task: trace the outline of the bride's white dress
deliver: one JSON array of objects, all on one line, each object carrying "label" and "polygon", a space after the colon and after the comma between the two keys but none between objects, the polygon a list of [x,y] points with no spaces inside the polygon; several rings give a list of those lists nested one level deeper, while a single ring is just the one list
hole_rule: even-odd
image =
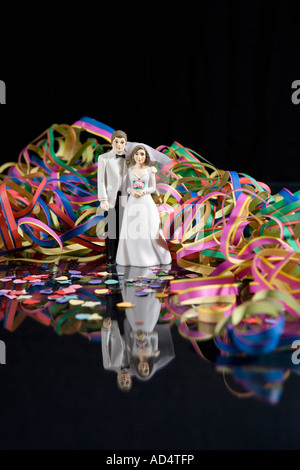
[{"label": "bride's white dress", "polygon": [[125,266],[153,266],[171,263],[171,256],[160,226],[160,220],[158,211],[155,203],[151,195],[155,191],[156,187],[155,175],[149,167],[146,173],[140,177],[135,174],[133,169],[129,168],[127,177],[128,181],[127,190],[129,194],[132,189],[142,189],[145,194],[139,198],[137,198],[130,194],[125,208],[121,228],[116,259],[117,264]]}]

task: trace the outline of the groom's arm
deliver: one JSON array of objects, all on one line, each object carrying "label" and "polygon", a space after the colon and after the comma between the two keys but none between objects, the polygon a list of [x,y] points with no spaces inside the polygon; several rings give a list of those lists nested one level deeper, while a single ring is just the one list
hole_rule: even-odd
[{"label": "groom's arm", "polygon": [[98,191],[98,200],[100,201],[101,205],[101,206],[104,210],[108,210],[108,201],[106,183],[106,177],[105,179],[106,171],[107,159],[104,157],[100,155],[98,159],[98,171],[97,175]]}]

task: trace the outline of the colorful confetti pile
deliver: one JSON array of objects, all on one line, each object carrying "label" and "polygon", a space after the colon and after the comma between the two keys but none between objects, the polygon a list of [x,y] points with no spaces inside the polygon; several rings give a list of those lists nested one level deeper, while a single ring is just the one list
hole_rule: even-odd
[{"label": "colorful confetti pile", "polygon": [[[1,266],[1,270],[6,272],[0,279],[2,287],[0,291],[1,300],[0,307],[0,320],[5,328],[13,333],[28,317],[44,325],[52,327],[57,334],[66,334],[79,333],[94,341],[99,341],[101,337],[101,327],[107,304],[107,297],[117,295],[123,286],[132,287],[135,297],[146,297],[151,293],[162,300],[168,296],[170,279],[179,278],[184,275],[181,271],[165,270],[159,267],[153,268],[151,278],[146,278],[142,275],[134,278],[126,278],[122,273],[108,272],[105,264],[90,263],[63,260],[59,265],[46,263],[41,265],[34,263],[19,261]],[[162,303],[159,321],[164,323],[174,318]],[[123,301],[118,303],[117,307],[122,310],[135,306],[124,298]]]}]

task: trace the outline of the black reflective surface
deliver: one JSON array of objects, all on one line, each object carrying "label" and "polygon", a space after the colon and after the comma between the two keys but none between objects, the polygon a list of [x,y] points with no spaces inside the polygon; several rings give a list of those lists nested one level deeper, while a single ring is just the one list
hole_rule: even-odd
[{"label": "black reflective surface", "polygon": [[[193,343],[178,332],[178,321],[164,305],[165,297],[156,294],[168,293],[169,277],[183,277],[187,274],[175,266],[162,267],[155,272],[148,269],[126,268],[107,269],[106,264],[84,263],[62,261],[58,266],[27,262],[1,263],[1,331],[2,349],[0,410],[2,423],[0,445],[1,449],[77,449],[134,450],[261,449],[299,449],[297,433],[300,411],[299,399],[300,379],[297,367],[291,362],[291,350],[277,351],[259,358],[229,358],[222,355],[212,340]],[[129,392],[118,389],[116,367],[118,352],[110,342],[110,369],[103,359],[101,331],[103,318],[109,317],[129,335],[129,357],[134,351],[133,330],[147,329],[149,342],[151,331],[156,333],[157,343],[152,342],[153,362],[151,376],[145,379],[139,377],[132,359],[127,363],[133,383]],[[131,307],[121,308],[118,304],[123,301],[131,302]],[[24,290],[23,297],[12,294],[11,290]],[[146,295],[135,295],[146,288]],[[73,286],[75,293],[67,290]],[[38,302],[28,304],[32,299]]]}]

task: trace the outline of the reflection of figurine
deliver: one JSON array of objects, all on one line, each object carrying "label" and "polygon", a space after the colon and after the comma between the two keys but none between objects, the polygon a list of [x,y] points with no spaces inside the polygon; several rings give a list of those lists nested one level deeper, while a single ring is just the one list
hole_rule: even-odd
[{"label": "reflection of figurine", "polygon": [[158,335],[157,331],[152,331],[151,333],[147,333],[141,329],[137,331],[133,331],[129,334],[132,340],[132,351],[133,363],[137,372],[137,375],[141,378],[148,378],[153,370],[154,363],[153,359],[159,356],[160,352],[158,348]]},{"label": "reflection of figurine", "polygon": [[[136,377],[141,380],[148,380],[160,369],[166,366],[175,356],[172,338],[170,328],[168,324],[158,324],[161,307],[160,299],[155,296],[155,292],[149,292],[147,296],[136,296],[136,287],[132,286],[127,286],[123,282],[122,289],[122,298],[133,306],[125,309],[126,318],[124,323],[126,330],[128,323],[129,339],[129,348],[131,356],[131,365],[130,369],[131,375]],[[124,275],[126,279],[143,278],[148,278],[154,275],[149,268],[129,267],[125,268],[117,265],[117,272],[125,271]]]},{"label": "reflection of figurine", "polygon": [[[111,370],[117,372],[117,384],[122,391],[126,391],[131,389],[132,383],[131,376],[128,370],[130,364],[129,333],[127,325],[125,325],[125,315],[124,310],[118,308],[117,304],[123,300],[121,292],[114,292],[106,296],[106,310],[103,321],[101,332],[101,342],[103,366],[106,370]],[[115,267],[109,270],[117,277]]]},{"label": "reflection of figurine", "polygon": [[167,243],[162,233],[160,226],[160,220],[158,211],[154,201],[151,195],[156,189],[155,175],[149,165],[150,157],[145,147],[140,144],[133,149],[131,156],[131,166],[128,171],[128,185],[127,190],[130,195],[124,212],[116,260],[117,264],[126,266],[130,265],[135,266],[153,266],[163,264],[170,264],[171,258]]},{"label": "reflection of figurine", "polygon": [[124,150],[127,142],[127,136],[125,132],[121,131],[115,131],[112,135],[111,140],[112,146],[112,150],[100,156],[98,160],[98,197],[101,207],[105,212],[105,217],[107,222],[106,231],[106,255],[108,264],[114,263],[117,249],[119,234],[119,222],[122,218],[121,210],[122,206],[119,202],[121,195],[126,197],[126,189],[124,183],[127,171],[127,166],[125,160]]},{"label": "reflection of figurine", "polygon": [[130,333],[132,358],[131,363],[131,374],[136,376],[140,380],[150,380],[156,372],[166,366],[169,362],[173,360],[175,356],[172,337],[169,325],[167,324],[156,324],[153,331],[151,333],[147,333],[142,330]]},{"label": "reflection of figurine", "polygon": [[[107,370],[115,371],[117,375],[117,384],[122,391],[129,391],[132,387],[132,377],[136,376],[139,380],[149,380],[156,371],[164,367],[175,357],[173,343],[169,325],[157,323],[159,318],[161,307],[160,299],[155,296],[155,292],[149,292],[146,297],[136,296],[136,286],[127,286],[122,282],[121,289],[106,296],[107,303],[101,331],[102,338],[101,342],[103,366]],[[149,268],[123,267],[117,265],[109,268],[112,274],[118,277],[124,276],[128,278],[142,276],[148,278],[153,275]],[[132,306],[124,309],[119,304],[124,301],[128,302]]]},{"label": "reflection of figurine", "polygon": [[101,341],[102,351],[103,367],[107,370],[114,370],[117,374],[117,383],[120,389],[124,391],[130,390],[132,385],[131,375],[128,370],[129,364],[128,348],[123,335],[121,335],[117,320],[111,320],[109,317],[104,319],[101,331],[102,338]]}]

